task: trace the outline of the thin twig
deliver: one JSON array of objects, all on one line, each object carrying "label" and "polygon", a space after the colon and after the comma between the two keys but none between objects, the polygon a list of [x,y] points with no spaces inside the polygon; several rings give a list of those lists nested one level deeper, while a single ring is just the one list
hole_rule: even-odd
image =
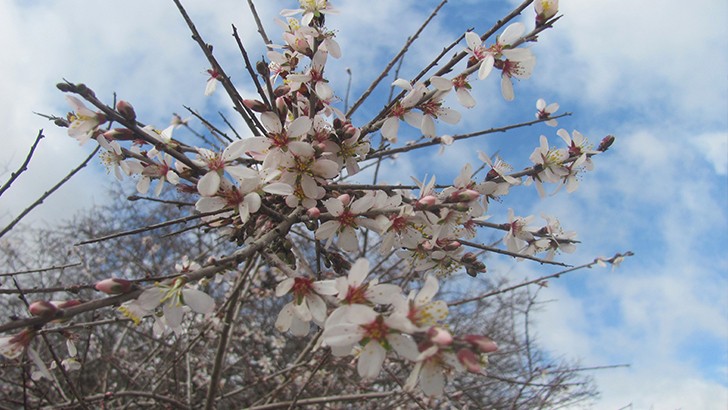
[{"label": "thin twig", "polygon": [[29,150],[28,154],[24,161],[21,165],[16,172],[11,173],[11,177],[0,189],[0,197],[21,174],[27,170],[27,167],[33,155],[35,150],[41,139],[45,137],[41,128],[38,133],[38,134],[34,142]]},{"label": "thin twig", "polygon": [[431,21],[437,13],[447,2],[447,0],[442,0],[439,4],[417,30],[413,35],[409,37],[400,51],[395,56],[385,67],[379,75],[370,85],[365,91],[346,113],[346,117],[350,118],[359,107],[369,96],[380,82],[388,75],[389,71],[408,50],[411,45],[419,36],[424,29]]},{"label": "thin twig", "polygon": [[24,210],[0,232],[0,238],[8,232],[29,213],[35,208],[40,205],[52,194],[72,178],[77,173],[82,169],[87,166],[90,161],[96,154],[99,150],[101,146],[97,146],[94,150],[79,166],[74,169],[49,190],[43,194],[32,204]]}]

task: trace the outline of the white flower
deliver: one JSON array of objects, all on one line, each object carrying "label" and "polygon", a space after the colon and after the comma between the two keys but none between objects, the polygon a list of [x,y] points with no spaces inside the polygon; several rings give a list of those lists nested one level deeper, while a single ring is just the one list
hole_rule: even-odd
[{"label": "white flower", "polygon": [[280,297],[292,291],[295,299],[284,306],[279,314],[275,324],[275,328],[282,332],[290,330],[295,336],[305,336],[309,331],[309,322],[313,321],[321,326],[325,322],[327,311],[326,304],[321,295],[333,295],[337,293],[334,280],[316,281],[306,277],[299,276],[294,278],[288,278],[279,283],[276,289],[276,296]]},{"label": "white flower", "polygon": [[357,369],[360,376],[364,378],[374,378],[379,374],[388,350],[393,349],[403,357],[413,360],[417,355],[417,347],[413,340],[409,337],[393,330],[388,319],[378,314],[371,307],[356,304],[349,307],[346,312],[346,317],[341,320],[333,322],[327,321],[322,337],[325,343],[333,348],[342,348],[351,351],[354,345],[360,342],[364,342],[358,357]]},{"label": "white flower", "polygon": [[214,299],[202,291],[188,287],[183,280],[176,280],[172,286],[162,284],[158,284],[144,291],[137,299],[139,306],[147,311],[151,311],[162,304],[162,310],[167,326],[173,329],[177,329],[181,326],[184,313],[183,306],[187,306],[193,311],[197,313],[208,314],[214,310],[215,306]]},{"label": "white flower", "polygon": [[401,293],[401,288],[393,284],[379,284],[373,281],[369,283],[364,282],[369,273],[369,261],[364,258],[359,258],[352,266],[347,277],[340,277],[336,279],[336,288],[338,293],[337,297],[340,302],[348,305],[357,304],[371,305],[375,304],[384,305],[390,304],[397,300]]},{"label": "white flower", "polygon": [[528,244],[529,243],[534,240],[533,233],[528,228],[528,226],[534,218],[532,215],[524,218],[522,217],[515,217],[513,209],[509,209],[509,230],[504,237],[504,241],[507,247],[508,251],[516,253],[520,252],[525,249]]},{"label": "white flower", "polygon": [[392,326],[404,332],[411,333],[424,331],[444,320],[449,313],[447,305],[444,301],[432,301],[439,289],[439,283],[434,275],[428,275],[423,286],[417,293],[411,292],[407,299],[397,299],[394,304],[395,310],[391,317],[391,322]]},{"label": "white flower", "polygon": [[78,140],[80,145],[83,144],[93,137],[101,123],[105,122],[105,118],[103,114],[97,113],[87,108],[82,101],[75,97],[66,94],[66,99],[75,112],[67,117],[70,123],[68,130],[68,135]]},{"label": "white flower", "polygon": [[344,250],[351,252],[357,251],[359,246],[355,231],[360,226],[364,226],[377,232],[381,231],[381,227],[377,221],[363,216],[362,215],[371,209],[374,204],[374,197],[372,193],[368,193],[361,198],[351,201],[349,195],[343,195],[338,198],[331,198],[323,202],[333,219],[325,222],[316,230],[315,237],[320,240],[327,240],[326,244],[327,248],[331,243],[335,235],[338,235],[338,239],[337,244]]},{"label": "white flower", "polygon": [[[541,98],[537,100],[536,106],[537,110],[536,117],[538,119],[546,119],[551,117],[553,113],[559,109],[559,103],[552,103],[547,105],[544,99]],[[544,123],[549,126],[557,126],[558,124],[557,119],[550,119]]]}]

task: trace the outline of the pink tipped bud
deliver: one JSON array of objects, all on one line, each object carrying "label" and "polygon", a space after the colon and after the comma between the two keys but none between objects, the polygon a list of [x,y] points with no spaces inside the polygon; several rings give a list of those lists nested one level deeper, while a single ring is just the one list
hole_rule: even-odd
[{"label": "pink tipped bud", "polygon": [[436,204],[438,199],[434,196],[432,195],[428,195],[418,200],[416,204],[420,207],[428,207]]},{"label": "pink tipped bud", "polygon": [[443,250],[448,251],[453,251],[461,247],[461,243],[457,241],[446,241],[441,244],[439,242],[438,245],[442,247]]},{"label": "pink tipped bud", "polygon": [[337,197],[343,204],[345,206],[349,205],[351,201],[351,196],[348,194],[343,194]]},{"label": "pink tipped bud", "polygon": [[130,121],[134,122],[136,120],[136,116],[135,111],[132,105],[126,101],[120,100],[116,106],[117,111],[125,118]]},{"label": "pink tipped bud", "polygon": [[447,346],[451,344],[453,340],[452,335],[446,330],[442,328],[433,326],[428,330],[427,334],[432,342],[441,346]]},{"label": "pink tipped bud", "polygon": [[124,128],[117,128],[109,130],[103,133],[103,137],[110,141],[115,140],[119,141],[120,140],[129,141],[135,139],[135,135],[131,130]]},{"label": "pink tipped bud", "polygon": [[307,210],[307,216],[312,219],[317,219],[319,218],[321,213],[320,209],[316,207],[312,207]]},{"label": "pink tipped bud", "polygon": [[463,339],[469,343],[481,353],[490,353],[498,350],[497,343],[490,338],[486,336],[478,335],[466,335]]},{"label": "pink tipped bud", "polygon": [[290,86],[286,85],[282,85],[275,88],[273,92],[275,98],[276,97],[277,98],[282,97],[290,93],[291,89]]},{"label": "pink tipped bud", "polygon": [[474,373],[481,373],[482,369],[481,370],[480,362],[477,356],[469,349],[463,348],[458,351],[457,354],[458,361],[465,366],[468,371]]},{"label": "pink tipped bud", "polygon": [[58,309],[55,305],[48,301],[36,301],[30,304],[29,309],[30,313],[35,316],[48,317],[53,316]]},{"label": "pink tipped bud", "polygon": [[457,191],[452,193],[449,197],[447,202],[471,202],[477,199],[481,195],[476,191],[468,189],[467,190]]},{"label": "pink tipped bud", "polygon": [[261,113],[268,111],[267,106],[262,102],[257,100],[247,99],[243,99],[243,101],[242,101],[245,106],[253,111]]},{"label": "pink tipped bud", "polygon": [[62,301],[51,301],[51,303],[59,309],[64,309],[73,307],[81,304],[82,302],[81,300],[77,299],[70,299],[72,300]]},{"label": "pink tipped bud", "polygon": [[276,108],[280,117],[284,120],[286,119],[288,112],[288,107],[286,101],[284,97],[279,97],[275,99]]},{"label": "pink tipped bud", "polygon": [[612,135],[607,135],[607,136],[603,138],[598,147],[597,150],[603,152],[607,150],[614,143],[615,139],[616,138]]},{"label": "pink tipped bud", "polygon": [[94,287],[96,290],[112,295],[126,293],[133,289],[134,283],[124,279],[114,278],[109,278],[96,283]]}]

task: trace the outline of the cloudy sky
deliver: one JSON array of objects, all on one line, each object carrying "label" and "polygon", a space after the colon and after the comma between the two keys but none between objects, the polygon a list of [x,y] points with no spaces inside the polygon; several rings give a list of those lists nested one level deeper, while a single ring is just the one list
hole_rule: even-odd
[{"label": "cloudy sky", "polygon": [[[474,85],[478,106],[465,112],[459,128],[438,128],[448,134],[532,119],[536,98],[556,101],[573,116],[560,120],[560,127],[579,130],[596,143],[607,133],[618,136],[613,149],[596,159],[596,171],[585,175],[577,192],[539,199],[530,188],[495,212],[502,216],[507,205],[521,215],[557,215],[566,228],[579,231],[580,250],[566,260],[574,264],[628,250],[637,253],[616,270],[602,269],[578,273],[551,283],[543,292],[544,300],[555,300],[540,314],[537,333],[546,348],[580,358],[584,366],[629,363],[629,368],[594,372],[602,394],[597,409],[725,409],[728,404],[728,262],[726,255],[728,191],[728,4],[722,0],[631,0],[561,1],[562,19],[532,47],[538,60],[533,77],[515,85],[516,100],[508,104],[501,100],[496,75]],[[67,0],[62,2],[1,0],[0,5],[0,42],[5,56],[0,63],[0,122],[3,128],[0,170],[3,181],[19,166],[40,127],[46,134],[27,172],[0,201],[0,226],[4,224],[92,151],[91,144],[81,146],[33,112],[64,114],[69,109],[54,85],[62,79],[89,84],[101,98],[111,102],[113,92],[133,103],[146,122],[164,127],[174,111],[184,113],[183,104],[211,113],[229,106],[221,93],[204,98],[206,64],[172,2]],[[334,87],[343,95],[346,67],[353,71],[357,96],[437,3],[411,0],[371,0],[361,9],[354,0],[334,2],[342,12],[328,20],[344,50],[344,57],[327,68]],[[436,173],[443,183],[457,173],[452,163],[477,162],[474,149],[500,153],[518,169],[529,165],[527,158],[542,133],[556,146],[555,129],[543,125],[447,149],[441,156],[435,149],[413,161],[403,161],[390,167],[398,172],[392,179]],[[187,1],[188,11],[235,81],[245,77],[229,29],[235,23],[254,57],[263,53],[244,1],[220,0],[215,2]],[[411,77],[444,46],[470,26],[481,33],[514,2],[461,0],[448,3],[405,60],[401,77]],[[105,202],[105,187],[114,182],[96,163],[30,216],[32,223],[51,224],[75,209]],[[278,42],[273,21],[279,9],[295,7],[291,2],[265,1],[257,6],[273,40]],[[361,108],[355,120],[363,120],[382,106],[375,103]],[[512,269],[518,275],[538,275],[537,267],[521,264]],[[530,8],[522,20],[532,25]]]}]

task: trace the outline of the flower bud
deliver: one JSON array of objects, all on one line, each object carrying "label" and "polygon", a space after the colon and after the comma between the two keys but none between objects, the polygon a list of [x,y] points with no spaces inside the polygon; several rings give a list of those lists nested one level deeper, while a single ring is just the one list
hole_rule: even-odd
[{"label": "flower bud", "polygon": [[607,150],[614,142],[616,138],[612,135],[607,135],[607,136],[603,138],[598,147],[597,150],[603,152]]},{"label": "flower bud", "polygon": [[275,102],[279,117],[283,120],[281,121],[284,122],[287,116],[288,112],[288,107],[286,101],[284,97],[278,97]]},{"label": "flower bud", "polygon": [[135,122],[136,120],[136,114],[132,105],[126,101],[120,100],[116,106],[116,110],[125,118],[130,121]]},{"label": "flower bud", "polygon": [[105,132],[102,134],[107,140],[128,141],[134,140],[135,138],[133,131],[125,128],[115,128]]},{"label": "flower bud", "polygon": [[82,302],[81,300],[77,299],[70,299],[72,300],[62,301],[51,301],[51,303],[59,309],[64,309],[73,307],[81,304]]},{"label": "flower bud", "polygon": [[29,309],[30,313],[35,316],[48,317],[52,316],[56,313],[58,309],[55,305],[48,301],[36,301],[30,304]]},{"label": "flower bud", "polygon": [[497,343],[490,338],[486,336],[480,335],[466,335],[463,339],[469,343],[481,353],[490,353],[498,350]]},{"label": "flower bud", "polygon": [[286,85],[280,85],[273,90],[273,94],[276,98],[284,96],[290,93],[291,89],[290,86]]},{"label": "flower bud", "polygon": [[436,196],[431,195],[427,195],[422,198],[419,199],[415,204],[419,207],[428,207],[436,204],[437,200]]},{"label": "flower bud", "polygon": [[265,62],[259,60],[256,64],[256,71],[262,76],[266,77],[270,75],[270,70],[268,66]]},{"label": "flower bud", "polygon": [[249,99],[243,99],[242,101],[245,106],[255,112],[262,113],[268,111],[268,109],[266,105],[262,102],[257,100]]},{"label": "flower bud", "polygon": [[307,210],[307,216],[312,219],[317,219],[319,218],[321,213],[320,209],[316,207],[312,207]]},{"label": "flower bud", "polygon": [[534,8],[537,15],[536,18],[536,26],[544,25],[543,24],[554,16],[555,16],[558,11],[558,0],[536,0],[534,4]]},{"label": "flower bud", "polygon": [[428,336],[432,342],[441,346],[447,346],[451,344],[453,340],[452,335],[446,330],[442,328],[433,326],[427,332]]},{"label": "flower bud", "polygon": [[345,206],[349,205],[351,201],[351,196],[348,194],[343,194],[337,197],[343,204]]},{"label": "flower bud", "polygon": [[460,363],[464,365],[469,372],[476,373],[481,373],[482,369],[478,358],[470,349],[464,348],[457,351],[457,358]]},{"label": "flower bud", "polygon": [[112,295],[121,294],[129,292],[133,288],[134,284],[133,282],[124,279],[114,278],[109,278],[96,283],[94,287],[96,290]]}]

